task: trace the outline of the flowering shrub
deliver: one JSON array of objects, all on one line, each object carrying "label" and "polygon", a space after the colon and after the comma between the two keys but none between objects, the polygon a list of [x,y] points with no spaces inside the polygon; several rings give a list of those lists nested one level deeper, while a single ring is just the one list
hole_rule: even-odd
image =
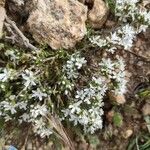
[{"label": "flowering shrub", "polygon": [[84,126],[84,131],[87,132],[94,133],[97,129],[101,129],[102,127],[102,120],[101,116],[103,115],[103,110],[102,108],[104,104],[103,101],[103,96],[104,96],[107,89],[107,87],[104,79],[102,78],[97,78],[93,77],[91,83],[89,83],[89,86],[83,89],[77,91],[75,97],[71,102],[68,108],[61,111],[64,113],[64,119],[67,117],[69,117],[69,121],[73,121],[76,126],[78,123]]},{"label": "flowering shrub", "polygon": [[[56,114],[62,122],[69,122],[74,124],[74,126],[81,125],[85,133],[95,133],[98,129],[102,129],[103,125],[103,114],[104,98],[108,91],[112,91],[116,94],[125,94],[126,90],[126,84],[125,61],[120,57],[115,57],[115,59],[105,58],[98,62],[99,66],[96,73],[92,71],[90,78],[86,73],[89,69],[87,64],[89,63],[82,52],[76,52],[72,54],[64,50],[52,51],[42,50],[35,52],[29,52],[25,50],[0,46],[0,50],[2,51],[3,59],[7,61],[5,62],[0,69],[0,116],[4,121],[5,123],[16,122],[20,124],[27,123],[31,125],[34,132],[42,137],[49,136],[54,133],[54,128],[47,120],[48,116]],[[137,34],[145,30],[150,24],[150,13],[138,3],[138,0],[116,0],[115,11],[115,15],[120,23],[121,25],[109,34],[103,37],[99,35],[90,37],[89,39],[92,44],[104,49],[109,53],[113,54],[118,49],[118,45],[122,46],[125,50],[129,50],[132,46]],[[89,78],[80,85],[79,81],[83,82],[81,76]]]}]

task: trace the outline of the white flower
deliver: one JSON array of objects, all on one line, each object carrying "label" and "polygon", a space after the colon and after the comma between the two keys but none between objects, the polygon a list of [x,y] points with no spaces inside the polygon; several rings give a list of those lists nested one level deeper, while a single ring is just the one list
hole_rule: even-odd
[{"label": "white flower", "polygon": [[79,117],[75,114],[70,114],[69,118],[69,122],[70,121],[74,123],[74,127],[75,126],[77,125],[79,121]]},{"label": "white flower", "polygon": [[109,40],[110,43],[117,44],[121,41],[121,39],[117,34],[117,32],[113,32],[115,33],[111,33],[111,36]]},{"label": "white flower", "polygon": [[41,105],[37,104],[36,106],[31,106],[32,109],[30,110],[31,114],[32,117],[35,118],[39,116],[39,115],[43,116],[47,116],[46,115],[48,112],[46,105]]},{"label": "white flower", "polygon": [[92,77],[92,81],[93,81],[98,85],[102,85],[103,81],[103,79],[99,77],[100,78]]},{"label": "white flower", "polygon": [[79,101],[75,103],[74,103],[70,105],[69,104],[70,113],[75,113],[76,111],[77,114],[80,113],[81,109],[80,108],[80,104],[83,102]]},{"label": "white flower", "polygon": [[84,65],[82,64],[86,64],[87,60],[86,62],[85,58],[76,58],[76,60],[75,64],[77,67],[77,69],[79,69]]},{"label": "white flower", "polygon": [[103,47],[108,45],[108,44],[107,40],[106,40],[99,36],[94,36],[90,38],[89,39],[91,43],[96,45],[100,47]]},{"label": "white flower", "polygon": [[43,138],[47,136],[47,137],[51,135],[53,133],[51,128],[47,128],[46,125],[46,124],[42,118],[39,119],[34,121],[34,125],[33,128],[35,133],[41,136],[41,138]]},{"label": "white flower", "polygon": [[37,134],[38,134],[42,137],[40,138],[49,137],[52,133],[53,135],[52,129],[48,128],[43,128],[39,130],[38,129]]},{"label": "white flower", "polygon": [[9,70],[5,68],[3,71],[3,73],[0,73],[0,81],[5,82],[11,77],[11,73],[12,73],[11,69]]},{"label": "white flower", "polygon": [[107,50],[107,51],[113,54],[114,54],[114,53],[117,48],[116,47],[112,47],[108,49]]},{"label": "white flower", "polygon": [[26,110],[27,108],[27,102],[21,101],[22,102],[18,102],[16,105],[16,107],[20,107],[18,108],[23,109]]},{"label": "white flower", "polygon": [[[103,58],[101,63],[99,63],[100,66],[105,69],[106,72],[109,72],[114,66],[114,65],[110,59],[111,58],[105,59]],[[103,70],[103,69],[102,68],[102,70]]]},{"label": "white flower", "polygon": [[[109,59],[103,59],[101,63],[100,64],[102,73],[105,73],[106,75],[109,79],[113,79],[113,80],[115,83],[114,87],[116,95],[117,94],[124,94],[126,91],[126,82],[127,84],[126,77],[125,68],[125,64],[122,58],[121,58],[117,56],[117,61],[112,61]],[[99,93],[100,93],[99,97],[103,96],[102,90],[100,90]],[[105,93],[107,89],[107,88],[106,84],[105,86],[102,87],[105,87],[103,92]]]},{"label": "white flower", "polygon": [[119,17],[119,20],[121,20],[125,22],[127,22],[127,18],[132,18],[134,21],[137,9],[136,4],[139,0],[116,0],[116,4],[115,15]]},{"label": "white flower", "polygon": [[22,77],[25,81],[24,86],[25,84],[25,88],[29,88],[27,87],[32,86],[36,85],[36,81],[35,83],[36,78],[33,73],[32,71],[26,70],[25,69],[25,73],[22,74]]},{"label": "white flower", "polygon": [[22,114],[24,115],[21,115],[19,120],[21,124],[24,120],[24,122],[30,122],[30,115],[26,113]]},{"label": "white flower", "polygon": [[148,25],[140,25],[140,26],[137,30],[137,34],[143,32],[145,32],[148,27]]},{"label": "white flower", "polygon": [[2,101],[0,105],[2,105],[4,109],[4,111],[10,111],[12,115],[16,113],[17,112],[16,109],[16,105],[8,102],[6,101]]},{"label": "white flower", "polygon": [[32,94],[33,92],[32,97],[37,97],[41,102],[43,98],[43,97],[47,97],[47,94],[42,92],[41,91],[39,88],[35,91],[36,90],[32,90]]},{"label": "white flower", "polygon": [[72,54],[70,58],[67,62],[66,65],[63,66],[63,72],[67,74],[66,75],[67,79],[76,79],[78,76],[79,75],[78,70],[81,69],[81,68],[86,62],[85,58],[81,57],[80,56],[78,53],[74,53],[76,54]]},{"label": "white flower", "polygon": [[5,53],[6,56],[10,56],[10,59],[15,62],[18,58],[19,60],[19,58],[15,53],[15,51],[11,50],[7,50]]},{"label": "white flower", "polygon": [[79,73],[74,70],[70,70],[70,72],[67,72],[67,78],[70,79],[74,79],[72,78],[76,79],[78,77]]},{"label": "white flower", "polygon": [[43,128],[44,125],[45,127],[45,123],[43,119],[41,117],[40,119],[36,119],[34,122],[35,126],[35,128],[39,129]]},{"label": "white flower", "polygon": [[148,13],[147,10],[142,8],[141,10],[140,8],[140,12],[139,10],[138,15],[139,19],[143,18],[145,22],[145,23],[150,24],[150,10]]},{"label": "white flower", "polygon": [[85,88],[85,89],[78,91],[77,91],[75,96],[76,100],[82,100],[80,101],[87,103],[88,104],[92,103],[90,102],[91,98],[95,95],[95,90],[91,88]]},{"label": "white flower", "polygon": [[120,42],[118,43],[123,46],[124,46],[125,49],[130,49],[131,48],[133,44],[133,40],[135,37],[136,32],[133,27],[128,24],[124,26],[123,26],[121,30],[118,30],[118,33],[119,31],[122,35],[122,38]]},{"label": "white flower", "polygon": [[86,96],[84,90],[79,90],[81,91],[77,91],[75,97],[77,99],[81,99],[82,101],[85,97]]},{"label": "white flower", "polygon": [[83,110],[82,114],[79,115],[79,123],[85,126],[88,125],[88,124],[90,120],[90,118],[87,110]]},{"label": "white flower", "polygon": [[7,113],[4,118],[5,120],[5,122],[12,120],[12,119]]}]

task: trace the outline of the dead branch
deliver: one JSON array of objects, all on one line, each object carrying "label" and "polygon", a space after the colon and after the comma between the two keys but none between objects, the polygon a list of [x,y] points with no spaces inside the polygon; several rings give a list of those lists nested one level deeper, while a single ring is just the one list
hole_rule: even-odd
[{"label": "dead branch", "polygon": [[[5,21],[6,19],[5,25],[8,31],[9,32],[13,35],[9,37],[6,36],[6,39],[11,39],[14,44],[15,41],[18,42],[17,37],[17,35],[19,36],[21,39],[25,47],[30,49],[33,50],[38,50],[38,48],[33,45],[29,42],[29,39],[25,37],[25,36],[16,25],[15,22],[8,18],[8,16],[6,16],[6,17]],[[16,33],[18,34],[16,35],[13,31],[12,29],[14,29]]]}]

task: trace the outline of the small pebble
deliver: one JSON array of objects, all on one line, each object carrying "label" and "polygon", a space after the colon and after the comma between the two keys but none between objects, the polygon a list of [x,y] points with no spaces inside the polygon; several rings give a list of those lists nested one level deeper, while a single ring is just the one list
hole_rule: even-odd
[{"label": "small pebble", "polygon": [[133,132],[133,130],[129,129],[127,130],[126,130],[123,136],[126,140],[127,139],[132,136]]},{"label": "small pebble", "polygon": [[142,109],[143,115],[150,115],[150,103],[146,103],[143,107]]}]

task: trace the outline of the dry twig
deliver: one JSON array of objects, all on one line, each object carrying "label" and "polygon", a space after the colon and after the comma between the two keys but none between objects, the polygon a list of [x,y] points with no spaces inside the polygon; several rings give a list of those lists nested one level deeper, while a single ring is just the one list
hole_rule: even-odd
[{"label": "dry twig", "polygon": [[[38,48],[33,45],[29,42],[29,39],[25,37],[25,36],[19,29],[16,25],[15,22],[10,19],[6,16],[6,20],[5,18],[6,22],[5,25],[8,31],[9,32],[13,35],[10,37],[8,37],[6,36],[7,39],[11,39],[13,43],[16,42],[18,42],[17,37],[17,35],[21,38],[23,42],[23,44],[24,44],[26,48],[28,48],[32,50],[38,50]],[[17,34],[18,35],[15,34],[12,29],[14,29]]]},{"label": "dry twig", "polygon": [[48,122],[49,120],[50,126],[51,124],[55,131],[57,132],[53,131],[55,135],[59,138],[68,146],[70,150],[75,150],[75,149],[72,142],[70,138],[67,134],[63,126],[59,120],[55,115],[55,117],[51,115],[50,114],[48,118],[47,116]]}]

